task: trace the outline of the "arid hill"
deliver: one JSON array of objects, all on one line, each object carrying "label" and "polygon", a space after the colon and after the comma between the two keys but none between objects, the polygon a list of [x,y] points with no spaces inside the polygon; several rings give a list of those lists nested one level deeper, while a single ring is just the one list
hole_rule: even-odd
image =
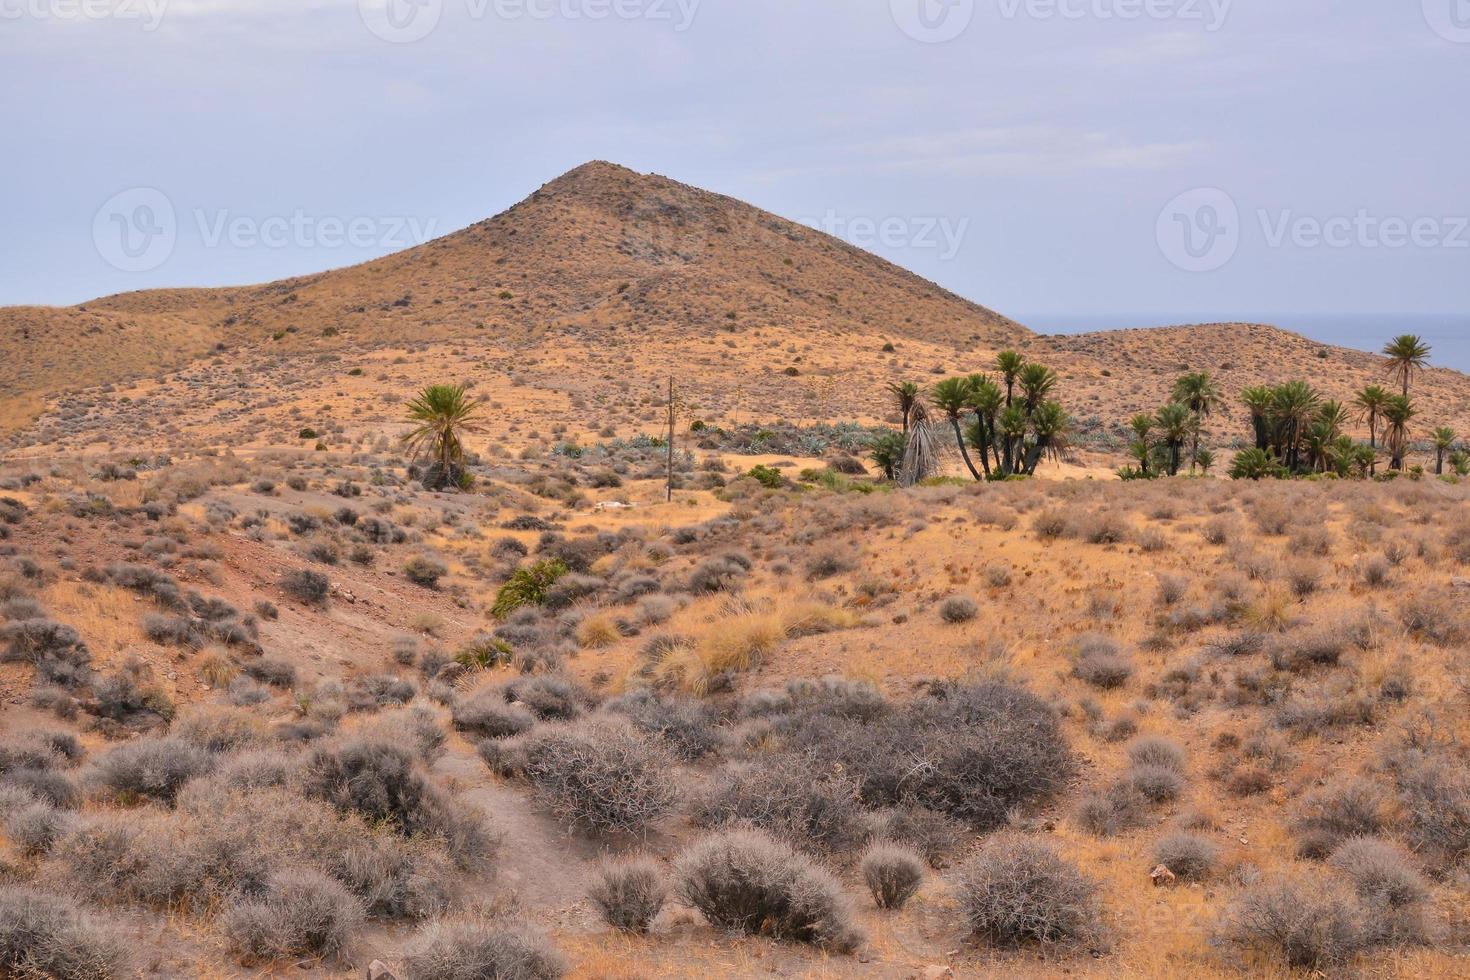
[{"label": "arid hill", "polygon": [[[498,435],[514,446],[514,432],[552,414],[629,436],[657,424],[656,404],[670,374],[678,378],[687,411],[714,424],[892,421],[882,384],[985,369],[996,351],[1012,345],[1053,364],[1062,375],[1061,398],[1081,425],[1079,444],[1110,454],[1129,415],[1157,407],[1180,370],[1215,372],[1232,402],[1211,423],[1211,439],[1224,443],[1245,436],[1245,417],[1233,398],[1245,385],[1303,377],[1337,400],[1383,375],[1377,358],[1262,325],[1224,324],[1047,338],[842,241],[721,195],[595,161],[565,174],[498,216],[427,244],[367,264],[254,287],[150,291],[118,295],[67,308],[0,308],[0,429],[12,432],[12,447],[108,443],[164,419],[186,419],[198,438],[270,446],[294,441],[299,418],[356,423],[346,434],[373,438],[394,418],[407,386],[458,377],[494,398],[522,388],[503,403]],[[1437,369],[1420,380],[1422,423],[1470,430],[1470,377]]]},{"label": "arid hill", "polygon": [[832,237],[723,196],[596,161],[567,173],[500,215],[430,243],[360,266],[260,286],[231,289],[147,291],[104,298],[66,309],[25,307],[0,310],[0,394],[11,411],[38,407],[24,396],[131,379],[175,369],[215,348],[267,343],[284,352],[480,336],[502,343],[533,346],[544,339],[593,345],[617,341],[619,331],[645,330],[647,340],[674,343],[679,337],[749,332],[762,327],[840,337],[910,338],[1003,347],[1029,335],[1021,326]]}]

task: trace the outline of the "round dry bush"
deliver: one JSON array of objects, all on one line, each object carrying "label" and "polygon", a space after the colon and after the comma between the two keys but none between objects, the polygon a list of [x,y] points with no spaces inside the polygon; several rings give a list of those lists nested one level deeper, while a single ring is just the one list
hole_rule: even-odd
[{"label": "round dry bush", "polygon": [[452,706],[452,721],[456,730],[484,738],[494,739],[507,738],[522,734],[535,726],[536,718],[524,704],[506,702],[503,689],[489,688],[477,692],[467,698],[457,700]]},{"label": "round dry bush", "polygon": [[604,863],[597,871],[588,896],[607,923],[618,930],[645,934],[665,904],[667,889],[659,863],[647,857]]},{"label": "round dry bush", "polygon": [[721,745],[721,735],[716,714],[708,705],[694,699],[660,695],[648,689],[641,689],[607,702],[605,710],[625,716],[638,730],[658,737],[680,758],[693,761],[713,754]]},{"label": "round dry bush", "polygon": [[1158,804],[1169,802],[1178,798],[1183,791],[1185,783],[1183,777],[1173,769],[1151,764],[1132,765],[1124,774],[1123,781],[1151,803]]},{"label": "round dry bush", "polygon": [[330,592],[330,581],[324,574],[303,569],[286,572],[281,578],[279,584],[286,594],[304,603],[311,604],[320,604],[325,602]]},{"label": "round dry bush", "polygon": [[957,896],[969,926],[975,935],[996,946],[1012,947],[1035,943],[1065,946],[1098,946],[1104,939],[1097,884],[1064,859],[1046,842],[1014,832],[1000,832],[990,837],[956,875]]},{"label": "round dry bush", "polygon": [[670,755],[656,742],[626,724],[599,717],[585,722],[543,726],[515,740],[509,747],[517,755],[519,773],[539,790],[550,809],[570,828],[601,834],[617,832],[644,833],[653,822],[671,811],[677,800],[677,790],[668,776],[673,764]]},{"label": "round dry bush", "polygon": [[[878,704],[876,710],[857,717],[812,711],[788,716],[782,723],[782,742],[803,749],[790,763],[800,768],[813,769],[812,759],[824,771],[840,768],[858,782],[860,797],[870,808],[920,806],[948,814],[982,829],[1001,825],[1013,809],[1047,796],[1063,786],[1076,766],[1053,709],[1027,690],[996,681],[972,686],[938,685],[929,696],[899,705]],[[915,769],[913,759],[925,759],[925,766]],[[875,745],[888,747],[886,751],[874,752]]]},{"label": "round dry bush", "polygon": [[1099,635],[1080,640],[1072,670],[1073,676],[1102,690],[1116,689],[1126,683],[1133,673],[1133,666],[1112,641]]},{"label": "round dry bush", "polygon": [[867,848],[860,861],[860,869],[865,883],[878,906],[887,909],[901,909],[922,883],[924,875],[924,860],[918,852],[910,848],[886,842],[876,842]]},{"label": "round dry bush", "polygon": [[681,899],[701,912],[715,926],[750,934],[765,934],[776,938],[811,943],[833,952],[850,953],[864,940],[851,906],[839,883],[829,872],[771,836],[755,830],[734,830],[706,837],[689,848],[676,861],[675,875]]},{"label": "round dry bush", "polygon": [[954,596],[944,600],[940,608],[940,616],[946,623],[957,624],[968,622],[974,619],[978,613],[978,605],[974,599],[964,596]]},{"label": "round dry bush", "polygon": [[1248,950],[1278,955],[1292,968],[1330,970],[1347,964],[1367,945],[1368,937],[1360,907],[1352,892],[1341,884],[1323,877],[1300,876],[1268,879],[1250,886],[1233,904],[1224,918],[1223,938]]},{"label": "round dry bush", "polygon": [[208,771],[215,764],[212,755],[206,750],[176,737],[142,739],[116,747],[97,760],[93,776],[99,785],[119,798],[150,798],[171,803],[184,785],[191,779]]},{"label": "round dry bush", "polygon": [[1184,749],[1173,741],[1155,736],[1146,736],[1130,744],[1127,751],[1130,762],[1136,765],[1156,766],[1183,773],[1186,763],[1186,755]]},{"label": "round dry bush", "polygon": [[1398,846],[1382,839],[1370,837],[1358,837],[1344,842],[1331,855],[1328,865],[1346,874],[1361,898],[1395,908],[1405,907],[1422,901],[1428,896],[1427,888],[1413,858]]},{"label": "round dry bush", "polygon": [[1125,781],[1113,785],[1104,793],[1094,793],[1084,798],[1077,808],[1077,822],[1088,832],[1100,837],[1109,837],[1136,828],[1144,822],[1149,802],[1138,789]]},{"label": "round dry bush", "polygon": [[170,735],[212,752],[230,752],[258,745],[267,740],[265,723],[256,714],[235,708],[215,705],[199,705],[185,712],[170,725]]},{"label": "round dry bush", "polygon": [[338,882],[318,872],[309,870],[289,870],[276,873],[271,879],[264,895],[258,898],[235,898],[220,917],[220,929],[242,961],[250,963],[270,961],[290,956],[332,957],[343,950],[363,918],[362,905]]},{"label": "round dry bush", "polygon": [[1219,857],[1219,847],[1208,839],[1197,834],[1179,832],[1165,835],[1155,844],[1154,863],[1165,867],[1180,879],[1186,881],[1202,881],[1213,873]]},{"label": "round dry bush", "polygon": [[403,956],[402,969],[404,980],[557,980],[568,970],[565,958],[545,936],[528,926],[508,926],[478,922],[437,923],[426,928],[411,944]]},{"label": "round dry bush", "polygon": [[868,835],[868,823],[860,803],[855,782],[839,776],[815,778],[809,770],[791,765],[789,759],[781,758],[760,763],[727,765],[716,773],[716,788],[694,800],[690,816],[698,826],[713,828],[728,824],[752,826],[780,836],[802,848],[832,852],[849,850],[860,845]]},{"label": "round dry bush", "polygon": [[116,932],[78,909],[75,899],[23,887],[0,885],[0,974],[22,980],[46,978],[50,980],[118,980],[131,975],[124,941]]},{"label": "round dry bush", "polygon": [[0,824],[13,845],[25,856],[36,856],[48,852],[65,831],[69,821],[68,815],[45,802],[38,800],[5,812],[0,818]]},{"label": "round dry bush", "polygon": [[1331,784],[1306,795],[1292,825],[1298,837],[1298,851],[1301,856],[1319,860],[1324,859],[1343,842],[1353,837],[1376,835],[1388,826],[1390,801],[1387,789],[1369,778],[1349,778]]}]

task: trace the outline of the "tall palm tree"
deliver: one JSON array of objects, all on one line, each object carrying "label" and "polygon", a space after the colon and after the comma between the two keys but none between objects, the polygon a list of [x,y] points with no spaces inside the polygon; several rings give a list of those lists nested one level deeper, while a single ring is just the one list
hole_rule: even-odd
[{"label": "tall palm tree", "polygon": [[1270,432],[1269,421],[1275,392],[1270,386],[1256,386],[1244,389],[1241,393],[1241,400],[1249,412],[1255,435],[1255,448],[1265,451],[1270,448]]},{"label": "tall palm tree", "polygon": [[1005,403],[1008,408],[1012,404],[1016,381],[1025,362],[1024,356],[1013,350],[999,352],[996,358],[996,370],[1003,376],[1005,387]]},{"label": "tall palm tree", "polygon": [[1157,425],[1162,432],[1162,437],[1168,453],[1167,460],[1168,476],[1176,476],[1180,467],[1182,450],[1189,437],[1193,424],[1193,417],[1187,406],[1178,402],[1172,402],[1159,409],[1156,419]]},{"label": "tall palm tree", "polygon": [[1427,366],[1432,348],[1420,336],[1405,334],[1395,338],[1386,345],[1382,352],[1386,358],[1384,366],[1389,376],[1401,382],[1403,398],[1408,398],[1411,375]]},{"label": "tall palm tree", "polygon": [[894,396],[897,401],[902,420],[902,431],[905,436],[908,434],[912,415],[921,393],[920,387],[914,382],[907,381],[903,382],[889,382],[886,386],[887,390]]},{"label": "tall palm tree", "polygon": [[1443,475],[1445,456],[1452,451],[1457,439],[1455,431],[1447,427],[1441,427],[1434,430],[1431,437],[1436,453],[1436,475]]},{"label": "tall palm tree", "polygon": [[[1378,385],[1370,385],[1361,390],[1355,397],[1354,402],[1367,422],[1370,435],[1370,447],[1377,451],[1378,423],[1381,416],[1383,407],[1390,395],[1385,389]],[[1376,451],[1375,458],[1370,475],[1376,474]]]},{"label": "tall palm tree", "polygon": [[1278,428],[1278,444],[1285,454],[1285,464],[1288,470],[1295,472],[1297,468],[1301,443],[1315,418],[1321,400],[1317,392],[1304,381],[1290,381],[1276,388],[1272,402],[1272,416]]},{"label": "tall palm tree", "polygon": [[976,481],[982,480],[981,474],[974,465],[967,450],[966,443],[960,424],[960,416],[970,409],[971,386],[970,379],[966,377],[948,378],[936,384],[931,391],[931,399],[936,407],[946,415],[952,427],[962,456],[967,467]]},{"label": "tall palm tree", "polygon": [[1004,406],[1004,395],[997,384],[986,374],[971,377],[970,406],[976,413],[976,438],[973,442],[980,448],[982,467],[988,477],[991,473],[990,456],[994,452],[996,469],[1000,467],[999,449],[996,445],[997,429],[997,418]]},{"label": "tall palm tree", "polygon": [[448,485],[461,486],[465,475],[462,434],[480,430],[475,417],[481,402],[468,399],[466,385],[433,385],[425,388],[407,406],[407,420],[415,426],[401,437],[414,459],[426,456],[434,461],[424,483],[437,489]]},{"label": "tall palm tree", "polygon": [[1391,458],[1390,466],[1392,470],[1399,471],[1403,469],[1405,456],[1410,443],[1411,435],[1410,423],[1419,413],[1408,398],[1396,395],[1391,397],[1385,405],[1383,411],[1385,423],[1385,444]]},{"label": "tall palm tree", "polygon": [[1199,440],[1203,422],[1222,401],[1221,393],[1214,384],[1208,372],[1195,372],[1180,377],[1175,383],[1172,394],[1172,400],[1186,405],[1194,417],[1193,444],[1191,450],[1191,472],[1195,467],[1195,461],[1199,454]]}]

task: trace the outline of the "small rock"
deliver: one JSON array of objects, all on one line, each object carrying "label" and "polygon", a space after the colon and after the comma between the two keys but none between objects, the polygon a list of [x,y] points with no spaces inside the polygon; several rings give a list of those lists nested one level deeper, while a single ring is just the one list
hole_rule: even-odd
[{"label": "small rock", "polygon": [[395,976],[386,964],[379,960],[374,960],[369,965],[367,969],[367,980],[396,980]]},{"label": "small rock", "polygon": [[1165,866],[1161,864],[1156,867],[1150,874],[1151,881],[1155,887],[1159,887],[1171,885],[1176,881],[1176,875]]},{"label": "small rock", "polygon": [[924,980],[944,980],[944,978],[952,978],[954,975],[953,969],[949,966],[945,964],[932,964],[924,967],[921,975]]}]

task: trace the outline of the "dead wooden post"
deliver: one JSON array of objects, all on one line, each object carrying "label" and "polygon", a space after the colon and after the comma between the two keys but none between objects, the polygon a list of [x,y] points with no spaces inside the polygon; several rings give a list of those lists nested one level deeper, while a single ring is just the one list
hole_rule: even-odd
[{"label": "dead wooden post", "polygon": [[666,496],[667,502],[672,502],[674,464],[674,431],[675,419],[674,396],[674,382],[671,375],[668,382],[668,430],[667,453],[667,491]]}]

